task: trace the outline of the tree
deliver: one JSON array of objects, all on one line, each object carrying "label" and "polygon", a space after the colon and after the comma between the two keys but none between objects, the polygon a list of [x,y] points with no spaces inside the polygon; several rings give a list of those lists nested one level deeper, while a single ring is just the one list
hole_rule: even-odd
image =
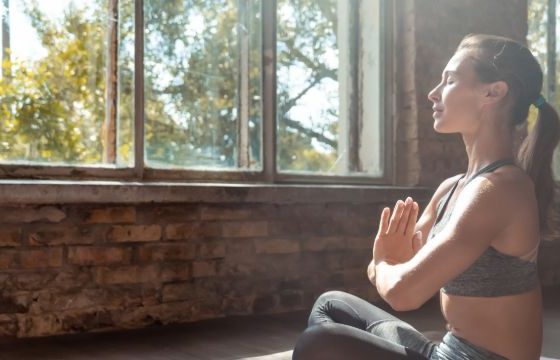
[{"label": "tree", "polygon": [[[260,95],[261,71],[260,0],[246,0],[250,14],[240,28],[237,0],[145,0],[145,144],[147,157],[152,165],[236,167],[237,142],[239,53],[238,44],[240,31],[248,31],[250,47],[248,52],[250,91],[249,131],[251,167],[258,167],[261,152],[262,110]],[[72,3],[60,18],[49,18],[37,1],[20,2],[47,55],[43,58],[32,60],[13,58],[5,64],[14,74],[13,78],[3,77],[0,83],[0,120],[3,130],[0,134],[0,161],[28,160],[33,161],[90,164],[102,162],[103,146],[101,133],[105,110],[105,65],[107,49],[107,2],[103,0]],[[333,163],[336,149],[337,113],[336,104],[325,112],[326,121],[309,124],[290,118],[292,111],[313,87],[326,80],[337,81],[337,69],[324,63],[326,52],[336,46],[336,1],[281,0],[278,6],[289,6],[296,10],[294,25],[279,27],[278,68],[299,67],[308,74],[307,87],[294,95],[289,83],[278,83],[278,161],[281,168],[326,171]],[[119,124],[118,159],[121,164],[132,164],[133,144],[133,121],[134,29],[132,0],[120,0],[119,29]]]}]

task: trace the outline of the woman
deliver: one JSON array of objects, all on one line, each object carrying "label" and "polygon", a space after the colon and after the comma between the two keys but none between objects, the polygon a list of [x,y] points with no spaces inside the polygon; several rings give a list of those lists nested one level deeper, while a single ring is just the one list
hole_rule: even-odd
[{"label": "woman", "polygon": [[[465,37],[443,71],[442,80],[427,96],[433,104],[434,129],[440,133],[461,133],[468,157],[467,172],[445,180],[438,188],[417,223],[418,204],[409,198],[397,201],[392,213],[388,207],[383,210],[373,249],[373,258],[366,273],[382,297],[396,312],[417,309],[439,291],[442,312],[447,322],[447,331],[441,343],[431,341],[407,323],[367,302],[350,294],[335,291],[327,292],[318,298],[309,317],[309,326],[297,341],[293,355],[295,360],[322,359],[501,359],[524,360],[539,359],[542,339],[542,313],[540,284],[537,275],[536,259],[541,233],[548,229],[547,215],[553,197],[552,156],[559,139],[559,116],[540,94],[543,78],[539,63],[524,45],[507,38],[485,35],[470,35]],[[517,127],[525,123],[531,104],[538,108],[538,118],[515,157],[515,135]]]}]

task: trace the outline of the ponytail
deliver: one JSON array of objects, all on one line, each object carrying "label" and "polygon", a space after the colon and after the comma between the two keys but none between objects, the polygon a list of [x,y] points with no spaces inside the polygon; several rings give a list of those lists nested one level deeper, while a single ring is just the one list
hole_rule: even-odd
[{"label": "ponytail", "polygon": [[[545,102],[539,105],[537,120],[521,145],[518,154],[518,161],[521,166],[532,179],[535,187],[535,193],[538,205],[540,229],[546,233],[552,231],[552,228],[549,215],[551,205],[553,204],[555,189],[555,180],[553,175],[552,164],[554,152],[560,138],[560,120],[557,112],[549,103]],[[551,215],[555,215],[554,210]]]}]

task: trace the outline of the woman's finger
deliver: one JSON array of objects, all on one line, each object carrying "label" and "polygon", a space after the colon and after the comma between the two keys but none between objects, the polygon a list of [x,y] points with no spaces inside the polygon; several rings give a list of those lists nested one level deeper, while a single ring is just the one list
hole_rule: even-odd
[{"label": "woman's finger", "polygon": [[417,202],[413,202],[411,211],[407,220],[407,224],[404,233],[407,238],[411,236],[414,232],[416,224],[419,211],[419,207]]},{"label": "woman's finger", "polygon": [[397,231],[397,232],[401,234],[405,234],[407,227],[409,216],[411,212],[413,203],[412,198],[408,197],[406,198],[404,208],[399,225]]},{"label": "woman's finger", "polygon": [[397,231],[399,222],[402,216],[402,213],[404,209],[404,203],[402,200],[398,200],[395,205],[395,207],[389,223],[389,227],[387,231],[387,234],[391,234],[396,232]]},{"label": "woman's finger", "polygon": [[390,209],[386,206],[382,211],[380,218],[380,220],[378,234],[384,234],[386,233],[389,226],[389,221]]},{"label": "woman's finger", "polygon": [[423,246],[422,237],[422,233],[423,232],[419,231],[415,233],[413,238],[412,241],[413,252],[415,255],[422,246]]}]

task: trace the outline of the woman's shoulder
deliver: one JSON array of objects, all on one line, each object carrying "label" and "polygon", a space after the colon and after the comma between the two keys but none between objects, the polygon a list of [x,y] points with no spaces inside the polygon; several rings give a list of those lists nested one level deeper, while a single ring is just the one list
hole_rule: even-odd
[{"label": "woman's shoulder", "polygon": [[508,211],[505,209],[515,210],[520,208],[534,200],[534,186],[532,180],[524,170],[516,166],[504,166],[491,172],[482,174],[473,179],[465,189],[465,197],[473,200],[481,197],[486,198],[488,203],[495,205],[490,206],[488,210],[499,207],[503,211]]},{"label": "woman's shoulder", "polygon": [[513,198],[518,197],[522,194],[533,194],[534,190],[533,182],[529,175],[524,170],[518,166],[510,165],[503,166],[491,172],[482,174],[472,180],[474,184],[479,190],[490,191],[499,195],[507,196]]}]

